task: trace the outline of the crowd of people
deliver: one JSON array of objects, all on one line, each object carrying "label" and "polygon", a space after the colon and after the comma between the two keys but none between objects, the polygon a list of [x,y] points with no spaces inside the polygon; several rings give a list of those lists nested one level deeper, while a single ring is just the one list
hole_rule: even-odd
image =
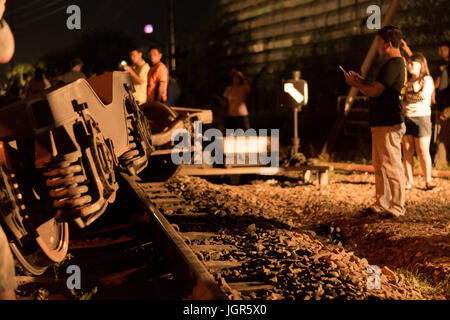
[{"label": "crowd of people", "polygon": [[[132,67],[125,64],[121,65],[124,71],[130,72],[136,91],[135,94],[135,98],[140,105],[149,102],[157,101],[167,105],[168,98],[169,70],[162,61],[162,53],[160,49],[156,47],[149,48],[148,56],[150,65],[145,61],[142,48],[137,47],[130,50],[130,59],[132,62]],[[176,98],[169,102],[173,106],[176,102]]]},{"label": "crowd of people", "polygon": [[[448,98],[448,80],[449,42],[442,42],[439,46],[439,54],[442,59],[441,74],[434,81],[430,74],[425,56],[421,52],[413,53],[403,38],[403,34],[399,28],[394,26],[386,26],[378,31],[377,36],[378,53],[386,60],[378,74],[375,82],[367,83],[365,79],[356,72],[344,73],[348,84],[359,89],[362,93],[370,98],[369,116],[372,135],[372,161],[375,169],[376,199],[366,212],[377,214],[388,217],[397,217],[405,215],[405,190],[411,189],[414,185],[413,172],[413,155],[417,152],[427,191],[437,186],[431,175],[432,163],[430,152],[430,144],[432,132],[431,109],[432,103],[437,103],[441,126],[438,150],[435,157],[435,165],[447,167],[446,150],[449,150],[448,139],[450,104]],[[401,52],[401,48],[406,53],[404,57]]]},{"label": "crowd of people", "polygon": [[[179,88],[176,84],[176,79],[172,77],[172,85],[169,93],[171,98],[168,102],[169,73],[168,69],[161,60],[162,54],[159,48],[153,47],[149,50],[148,55],[150,65],[145,61],[143,49],[137,47],[131,49],[129,54],[132,64],[130,67],[126,62],[118,65],[118,70],[129,72],[131,76],[135,89],[135,98],[140,105],[148,102],[155,101],[174,106],[177,100],[180,95]],[[65,84],[70,83],[79,79],[87,79],[86,75],[82,70],[84,63],[80,58],[75,58],[69,62],[69,71],[61,75],[54,69],[45,70],[41,68],[35,69],[34,73],[12,78],[7,85],[2,88],[3,96],[10,96],[20,98],[25,98],[33,95],[60,84]],[[89,74],[89,77],[98,75],[96,74]]]}]

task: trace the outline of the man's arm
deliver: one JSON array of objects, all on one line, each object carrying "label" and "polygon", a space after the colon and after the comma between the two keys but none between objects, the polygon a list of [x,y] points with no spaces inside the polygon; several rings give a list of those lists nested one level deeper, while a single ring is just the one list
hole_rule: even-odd
[{"label": "man's arm", "polygon": [[404,50],[408,57],[410,57],[414,54],[413,53],[410,49],[405,40],[402,39],[401,42],[401,48]]},{"label": "man's arm", "polygon": [[167,99],[168,77],[168,69],[164,67],[160,67],[158,71],[157,70],[158,76],[158,83],[159,83],[158,87],[158,91],[156,94],[157,96],[156,101],[160,101],[164,103],[166,103]]},{"label": "man's arm", "polygon": [[166,81],[162,81],[160,82],[159,83],[159,87],[157,95],[157,99],[155,100],[165,103],[167,102],[167,92],[168,82]]},{"label": "man's arm", "polygon": [[155,85],[150,73],[148,73],[147,86],[147,102],[149,102],[153,101],[152,92],[155,86]]},{"label": "man's arm", "polygon": [[241,76],[243,80],[243,84],[245,88],[247,93],[250,93],[251,89],[249,84],[243,73],[239,71],[236,72]]},{"label": "man's arm", "polygon": [[141,84],[145,83],[145,80],[140,77],[135,72],[132,67],[131,67],[127,65],[127,66],[124,67],[125,71],[129,72],[131,76],[134,83],[135,84]]},{"label": "man's arm", "polygon": [[440,81],[441,79],[439,75],[437,78],[436,76],[435,83],[435,87],[437,90],[440,86]]},{"label": "man's arm", "polygon": [[344,75],[346,79],[347,84],[356,88],[360,91],[365,95],[369,97],[373,98],[377,97],[381,95],[385,89],[384,85],[377,81],[372,84],[367,84],[360,75],[353,71],[350,71],[349,75],[348,75],[344,73]]}]

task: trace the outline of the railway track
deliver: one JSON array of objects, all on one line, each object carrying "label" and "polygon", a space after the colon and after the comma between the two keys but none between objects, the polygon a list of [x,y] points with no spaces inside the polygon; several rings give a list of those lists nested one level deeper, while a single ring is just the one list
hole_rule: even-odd
[{"label": "railway track", "polygon": [[188,299],[212,300],[241,299],[245,297],[258,297],[262,291],[274,289],[272,284],[256,281],[249,276],[249,280],[227,281],[223,275],[227,274],[240,276],[226,278],[242,279],[242,275],[252,270],[244,270],[245,266],[244,262],[231,257],[230,252],[239,254],[241,249],[234,245],[227,243],[226,238],[234,236],[225,232],[223,228],[211,221],[218,219],[204,212],[199,212],[196,208],[176,194],[170,191],[165,183],[147,183],[138,181],[127,175],[121,175],[127,185],[130,192],[134,193],[139,200],[141,206],[146,213],[155,236],[166,246],[177,267],[178,274],[183,274],[183,278],[188,279],[193,283],[192,291]]},{"label": "railway track", "polygon": [[[101,219],[93,227],[71,235],[69,248],[70,258],[39,277],[17,276],[20,287],[30,286],[35,289],[45,287],[49,291],[42,293],[22,296],[22,299],[43,299],[58,300],[87,298],[90,294],[97,299],[166,299],[215,300],[242,299],[243,292],[249,297],[258,297],[258,292],[274,288],[269,284],[253,280],[227,282],[223,274],[243,274],[244,262],[229,258],[229,252],[239,253],[240,249],[224,241],[224,231],[218,229],[217,224],[211,222],[210,215],[199,211],[179,196],[169,190],[166,183],[144,182],[124,173],[120,176],[121,184],[121,205],[106,212],[106,222]],[[79,266],[82,271],[82,292],[70,291],[65,288],[68,275],[63,273],[69,265]],[[102,287],[97,293],[97,286]]]},{"label": "railway track", "polygon": [[[41,285],[50,289],[51,294],[46,299],[79,299],[91,292],[96,285],[101,286],[93,299],[170,300],[201,300],[362,299],[369,297],[382,297],[386,291],[371,293],[365,286],[367,262],[341,249],[324,247],[318,240],[311,239],[307,234],[297,232],[288,224],[262,216],[242,213],[255,210],[250,202],[237,205],[226,192],[197,181],[190,184],[176,179],[167,183],[145,182],[123,173],[120,177],[121,186],[117,201],[120,205],[112,206],[93,228],[83,230],[77,235],[72,233],[69,252],[75,257],[54,268],[58,278],[49,270],[41,278],[22,277],[19,281]],[[79,265],[82,271],[83,290],[68,296],[59,294],[67,282],[66,265]],[[398,297],[396,285],[385,282],[384,286],[393,296]]]}]

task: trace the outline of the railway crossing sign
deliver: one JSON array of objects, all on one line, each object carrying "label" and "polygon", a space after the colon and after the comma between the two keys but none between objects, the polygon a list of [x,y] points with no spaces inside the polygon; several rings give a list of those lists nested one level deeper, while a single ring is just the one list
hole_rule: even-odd
[{"label": "railway crossing sign", "polygon": [[292,79],[283,82],[283,86],[282,105],[287,107],[293,109],[294,130],[293,143],[290,154],[290,158],[288,159],[287,163],[295,162],[300,163],[306,162],[306,158],[303,154],[299,152],[300,142],[298,134],[298,112],[301,111],[302,107],[308,105],[308,85],[307,81],[300,79],[301,72],[298,70],[294,70],[292,73]]},{"label": "railway crossing sign", "polygon": [[291,108],[297,108],[308,104],[308,85],[307,81],[297,78],[299,79],[294,79],[288,80],[283,82],[283,94],[282,105]]}]

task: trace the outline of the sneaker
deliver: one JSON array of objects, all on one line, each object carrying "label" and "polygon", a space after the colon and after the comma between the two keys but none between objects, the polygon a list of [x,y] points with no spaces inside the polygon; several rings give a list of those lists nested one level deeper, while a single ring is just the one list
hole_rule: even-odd
[{"label": "sneaker", "polygon": [[411,190],[414,186],[414,183],[409,182],[405,185],[405,189],[407,190]]}]

